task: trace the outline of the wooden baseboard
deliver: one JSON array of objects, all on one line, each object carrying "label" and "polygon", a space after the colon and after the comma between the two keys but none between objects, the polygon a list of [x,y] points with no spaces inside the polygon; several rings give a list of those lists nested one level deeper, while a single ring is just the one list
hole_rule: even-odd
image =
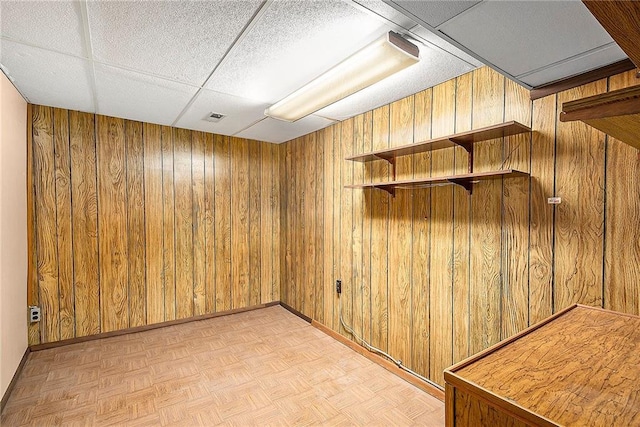
[{"label": "wooden baseboard", "polygon": [[292,307],[281,301],[280,304],[281,306],[293,314],[299,317],[309,323],[312,323],[312,319],[309,317],[298,311]]},{"label": "wooden baseboard", "polygon": [[441,390],[426,382],[410,374],[393,363],[386,359],[370,351],[336,332],[317,321],[313,320],[311,324],[318,329],[360,354],[408,382],[424,391],[434,397],[444,402],[445,398],[445,393]]},{"label": "wooden baseboard", "polygon": [[31,351],[29,347],[27,347],[17,368],[0,402],[0,413],[3,411],[6,404],[24,367]]},{"label": "wooden baseboard", "polygon": [[123,329],[121,330],[102,333],[81,337],[74,338],[31,346],[30,351],[38,351],[89,341],[136,333],[161,328],[197,321],[205,320],[213,318],[235,314],[255,310],[272,306],[279,305],[279,300],[274,302],[266,303],[248,307],[228,310],[220,312],[207,314],[181,319],[174,320],[148,325]]}]

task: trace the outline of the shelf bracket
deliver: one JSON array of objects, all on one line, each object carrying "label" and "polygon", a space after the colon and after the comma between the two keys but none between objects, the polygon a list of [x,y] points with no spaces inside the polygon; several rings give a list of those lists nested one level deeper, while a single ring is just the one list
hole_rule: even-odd
[{"label": "shelf bracket", "polygon": [[448,182],[452,183],[452,184],[460,186],[464,188],[471,196],[472,192],[473,185],[471,181],[467,180],[449,179]]},{"label": "shelf bracket", "polygon": [[377,185],[379,186],[375,186],[375,188],[385,191],[393,197],[395,197],[395,189],[393,186],[383,185]]},{"label": "shelf bracket", "polygon": [[469,173],[473,173],[473,169],[474,149],[474,144],[469,142],[464,142],[457,140],[454,138],[450,139],[450,140],[467,151],[468,155],[468,171]]}]

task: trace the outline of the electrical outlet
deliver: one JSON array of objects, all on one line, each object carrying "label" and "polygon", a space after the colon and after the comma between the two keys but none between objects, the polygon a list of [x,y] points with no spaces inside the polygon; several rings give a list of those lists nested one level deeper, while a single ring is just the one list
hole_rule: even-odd
[{"label": "electrical outlet", "polygon": [[342,283],[341,280],[336,280],[336,292],[339,294],[341,294],[342,287]]},{"label": "electrical outlet", "polygon": [[561,203],[561,197],[549,197],[548,200],[548,204],[556,205]]},{"label": "electrical outlet", "polygon": [[39,322],[41,319],[41,311],[40,307],[36,306],[29,306],[29,310],[30,322],[32,323]]}]

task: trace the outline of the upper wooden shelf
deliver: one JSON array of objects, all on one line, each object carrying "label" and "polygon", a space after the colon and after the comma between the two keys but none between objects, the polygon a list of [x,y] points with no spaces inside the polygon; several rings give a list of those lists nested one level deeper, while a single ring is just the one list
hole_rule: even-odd
[{"label": "upper wooden shelf", "polygon": [[362,162],[368,162],[381,159],[393,162],[396,157],[420,153],[458,146],[465,148],[465,149],[470,152],[474,143],[523,133],[531,132],[530,128],[522,124],[515,121],[508,122],[495,125],[474,130],[412,144],[405,145],[388,149],[379,150],[368,153],[346,157],[346,160]]},{"label": "upper wooden shelf", "polygon": [[384,182],[358,184],[346,185],[345,188],[363,189],[370,188],[375,188],[383,190],[395,196],[395,189],[411,189],[426,188],[436,186],[452,184],[458,185],[464,187],[470,194],[472,191],[472,185],[480,181],[511,177],[519,177],[530,176],[527,173],[510,169],[496,171],[471,173],[465,174],[414,179]]},{"label": "upper wooden shelf", "polygon": [[640,85],[563,103],[560,121],[565,122],[579,120],[640,150]]}]

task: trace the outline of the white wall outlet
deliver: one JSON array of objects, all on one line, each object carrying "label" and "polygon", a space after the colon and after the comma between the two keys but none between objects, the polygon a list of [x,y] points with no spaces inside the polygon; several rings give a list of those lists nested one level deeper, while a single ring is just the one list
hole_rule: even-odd
[{"label": "white wall outlet", "polygon": [[548,204],[555,205],[557,205],[561,203],[561,197],[549,197],[548,200]]},{"label": "white wall outlet", "polygon": [[39,322],[41,319],[41,311],[40,307],[36,306],[29,306],[29,312],[30,322],[32,323]]}]

